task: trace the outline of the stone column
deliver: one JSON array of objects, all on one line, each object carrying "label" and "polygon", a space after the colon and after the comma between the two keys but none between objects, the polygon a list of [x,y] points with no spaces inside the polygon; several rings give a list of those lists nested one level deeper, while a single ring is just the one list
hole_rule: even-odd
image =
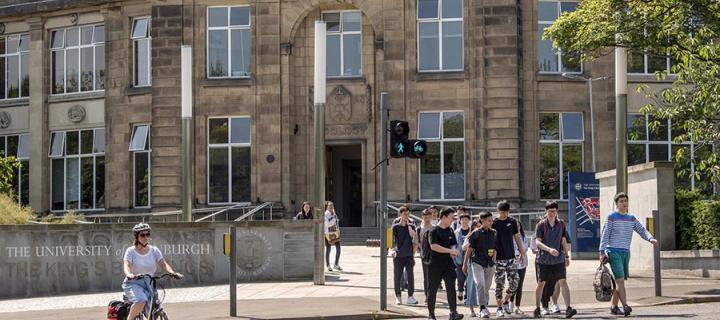
[{"label": "stone column", "polygon": [[47,63],[48,51],[44,44],[44,19],[40,17],[31,17],[26,20],[30,27],[30,45],[29,78],[34,79],[30,83],[30,92],[28,113],[30,134],[30,157],[29,161],[30,167],[30,205],[35,212],[43,213],[49,211],[50,191],[48,148],[49,141],[48,122],[48,114],[45,107],[48,90],[47,86],[49,75],[49,67]]}]

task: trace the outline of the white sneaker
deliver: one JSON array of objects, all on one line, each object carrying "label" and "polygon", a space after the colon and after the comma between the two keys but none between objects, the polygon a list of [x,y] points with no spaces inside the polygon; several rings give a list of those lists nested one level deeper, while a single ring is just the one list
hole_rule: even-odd
[{"label": "white sneaker", "polygon": [[543,316],[543,317],[548,315],[550,312],[549,313],[548,309],[542,308],[541,312],[541,316]]},{"label": "white sneaker", "polygon": [[484,308],[482,309],[481,309],[480,313],[480,317],[483,318],[489,318],[490,316],[489,310],[485,308]]},{"label": "white sneaker", "polygon": [[407,304],[414,305],[418,304],[418,301],[413,297],[415,296],[409,296],[407,300]]},{"label": "white sneaker", "polygon": [[504,313],[502,309],[503,308],[498,308],[496,312],[496,316],[499,317],[504,317],[505,314]]},{"label": "white sneaker", "polygon": [[333,271],[332,267],[329,265],[327,265],[327,270],[329,271]]},{"label": "white sneaker", "polygon": [[334,267],[335,270],[339,271],[343,271],[343,269],[337,264],[335,264]]},{"label": "white sneaker", "polygon": [[550,312],[554,314],[558,314],[562,312],[561,311],[559,304],[555,304],[550,307]]},{"label": "white sneaker", "polygon": [[515,307],[514,312],[514,313],[519,315],[523,315],[525,314],[519,307]]},{"label": "white sneaker", "polygon": [[396,296],[396,303],[397,305],[401,305],[402,304],[402,300],[401,296],[397,295],[399,296]]},{"label": "white sneaker", "polygon": [[506,314],[512,314],[513,306],[511,302],[507,302],[509,303],[503,304],[503,312]]}]

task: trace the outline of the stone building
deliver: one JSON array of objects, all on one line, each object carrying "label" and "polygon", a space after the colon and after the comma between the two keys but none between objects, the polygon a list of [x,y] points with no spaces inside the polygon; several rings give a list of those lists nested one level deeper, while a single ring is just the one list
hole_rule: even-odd
[{"label": "stone building", "polygon": [[[195,206],[202,207],[233,203],[280,202],[287,211],[295,211],[310,196],[313,177],[313,116],[312,112],[314,20],[327,21],[327,194],[337,205],[344,226],[374,226],[376,221],[373,201],[378,200],[379,124],[379,95],[384,91],[390,94],[390,119],[408,120],[412,137],[428,140],[429,152],[423,160],[390,160],[389,200],[394,201],[488,205],[505,198],[522,207],[538,208],[541,199],[566,199],[562,171],[593,171],[591,119],[586,81],[565,75],[594,78],[613,75],[612,56],[581,64],[552,49],[549,41],[541,39],[542,30],[564,11],[574,10],[578,2],[547,0],[59,0],[44,1],[0,0],[3,91],[0,102],[0,148],[24,160],[16,182],[23,201],[39,212],[75,210],[137,212],[179,209],[181,196],[180,45],[193,46],[194,146]],[[594,119],[597,172],[614,168],[614,89],[612,80],[594,81]],[[670,133],[647,133],[641,123],[642,134],[631,142],[631,163],[670,158]],[[634,54],[630,60],[630,85],[645,84],[656,90],[669,83],[655,80],[654,71],[670,66],[668,59]],[[631,88],[629,111],[636,113],[646,100]]]}]

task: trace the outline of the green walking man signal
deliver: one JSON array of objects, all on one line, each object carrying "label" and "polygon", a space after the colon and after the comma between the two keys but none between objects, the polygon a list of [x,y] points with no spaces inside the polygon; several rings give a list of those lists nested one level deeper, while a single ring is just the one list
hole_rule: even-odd
[{"label": "green walking man signal", "polygon": [[391,139],[391,150],[390,155],[394,158],[402,158],[406,157],[413,158],[423,158],[427,150],[427,146],[425,140],[409,140],[408,138],[410,129],[407,121],[392,120],[390,124]]}]

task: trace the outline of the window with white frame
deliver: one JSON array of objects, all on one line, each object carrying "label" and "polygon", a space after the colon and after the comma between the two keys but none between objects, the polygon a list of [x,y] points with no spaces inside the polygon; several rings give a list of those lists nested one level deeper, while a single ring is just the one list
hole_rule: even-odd
[{"label": "window with white frame", "polygon": [[51,31],[51,68],[52,94],[62,94],[103,90],[105,85],[105,32],[104,25],[90,25],[56,30]]},{"label": "window with white frame", "polygon": [[150,33],[150,17],[140,17],[133,20],[132,33],[131,38],[133,42],[133,56],[134,60],[133,73],[133,85],[136,87],[151,86],[151,45],[152,41]]},{"label": "window with white frame", "polygon": [[51,160],[51,210],[54,211],[103,209],[105,200],[105,163],[104,159],[105,149],[105,128],[89,129],[63,131],[55,131],[51,133],[49,156]]},{"label": "window with white frame", "polygon": [[[703,158],[714,151],[711,144],[695,144],[689,141],[677,142],[673,140],[682,134],[678,128],[674,126],[671,120],[660,121],[660,125],[652,129],[648,124],[656,121],[652,115],[634,114],[628,114],[627,123],[628,147],[627,145],[628,165],[635,165],[655,161],[674,161],[676,171],[676,186],[691,189],[698,188],[705,192],[712,193],[713,184],[707,183],[707,179],[697,179],[695,172],[695,159]],[[683,159],[680,163],[675,162],[678,149],[683,149]]]},{"label": "window with white frame", "polygon": [[420,159],[420,200],[465,200],[465,162],[464,139],[464,114],[460,111],[445,111],[443,112],[420,112],[418,119],[418,139],[424,139],[427,143],[427,150],[424,158]]},{"label": "window with white frame", "polygon": [[417,47],[418,71],[422,72],[443,71],[461,71],[464,67],[463,20],[463,0],[417,0]]},{"label": "window with white frame", "polygon": [[19,204],[24,206],[29,204],[29,134],[21,134],[17,135],[0,136],[0,157],[14,157],[20,162],[21,166],[13,169],[13,179],[12,184],[14,192]]},{"label": "window with white frame", "polygon": [[577,56],[560,51],[552,46],[552,41],[548,39],[543,39],[543,34],[546,28],[553,24],[556,19],[564,12],[573,12],[577,7],[578,1],[539,0],[537,12],[538,18],[538,29],[537,42],[538,50],[537,55],[539,70],[543,73],[559,73],[563,72],[574,73],[578,73],[582,71],[582,65],[578,59],[570,59]]},{"label": "window with white frame", "polygon": [[151,158],[150,135],[150,125],[135,125],[133,129],[129,146],[129,150],[133,156],[133,206],[136,208],[149,208],[151,196]]},{"label": "window with white frame", "polygon": [[337,77],[358,76],[362,74],[361,55],[361,15],[360,11],[338,11],[334,12],[322,12],[322,20],[326,22],[327,35],[326,36],[326,47],[327,71],[326,73],[328,77]]},{"label": "window with white frame", "polygon": [[0,37],[0,99],[12,99],[25,97],[29,97],[29,71],[28,67],[29,59],[29,48],[30,38],[29,34],[21,34],[19,35],[4,36]]},{"label": "window with white frame", "polygon": [[249,6],[233,6],[229,7],[208,7],[207,26],[208,30],[207,41],[207,72],[208,78],[236,78],[249,77],[251,73],[251,20]]},{"label": "window with white frame", "polygon": [[251,117],[223,117],[221,118],[209,118],[208,124],[208,203],[212,204],[231,203],[251,203]]},{"label": "window with white frame", "polygon": [[567,199],[567,192],[568,172],[583,172],[583,146],[584,136],[583,113],[564,112],[562,113],[540,113],[539,129],[540,143],[540,199]]},{"label": "window with white frame", "polygon": [[628,52],[627,59],[627,69],[628,73],[637,74],[653,74],[657,72],[662,72],[671,73],[672,61],[671,57],[654,55],[642,52]]}]

